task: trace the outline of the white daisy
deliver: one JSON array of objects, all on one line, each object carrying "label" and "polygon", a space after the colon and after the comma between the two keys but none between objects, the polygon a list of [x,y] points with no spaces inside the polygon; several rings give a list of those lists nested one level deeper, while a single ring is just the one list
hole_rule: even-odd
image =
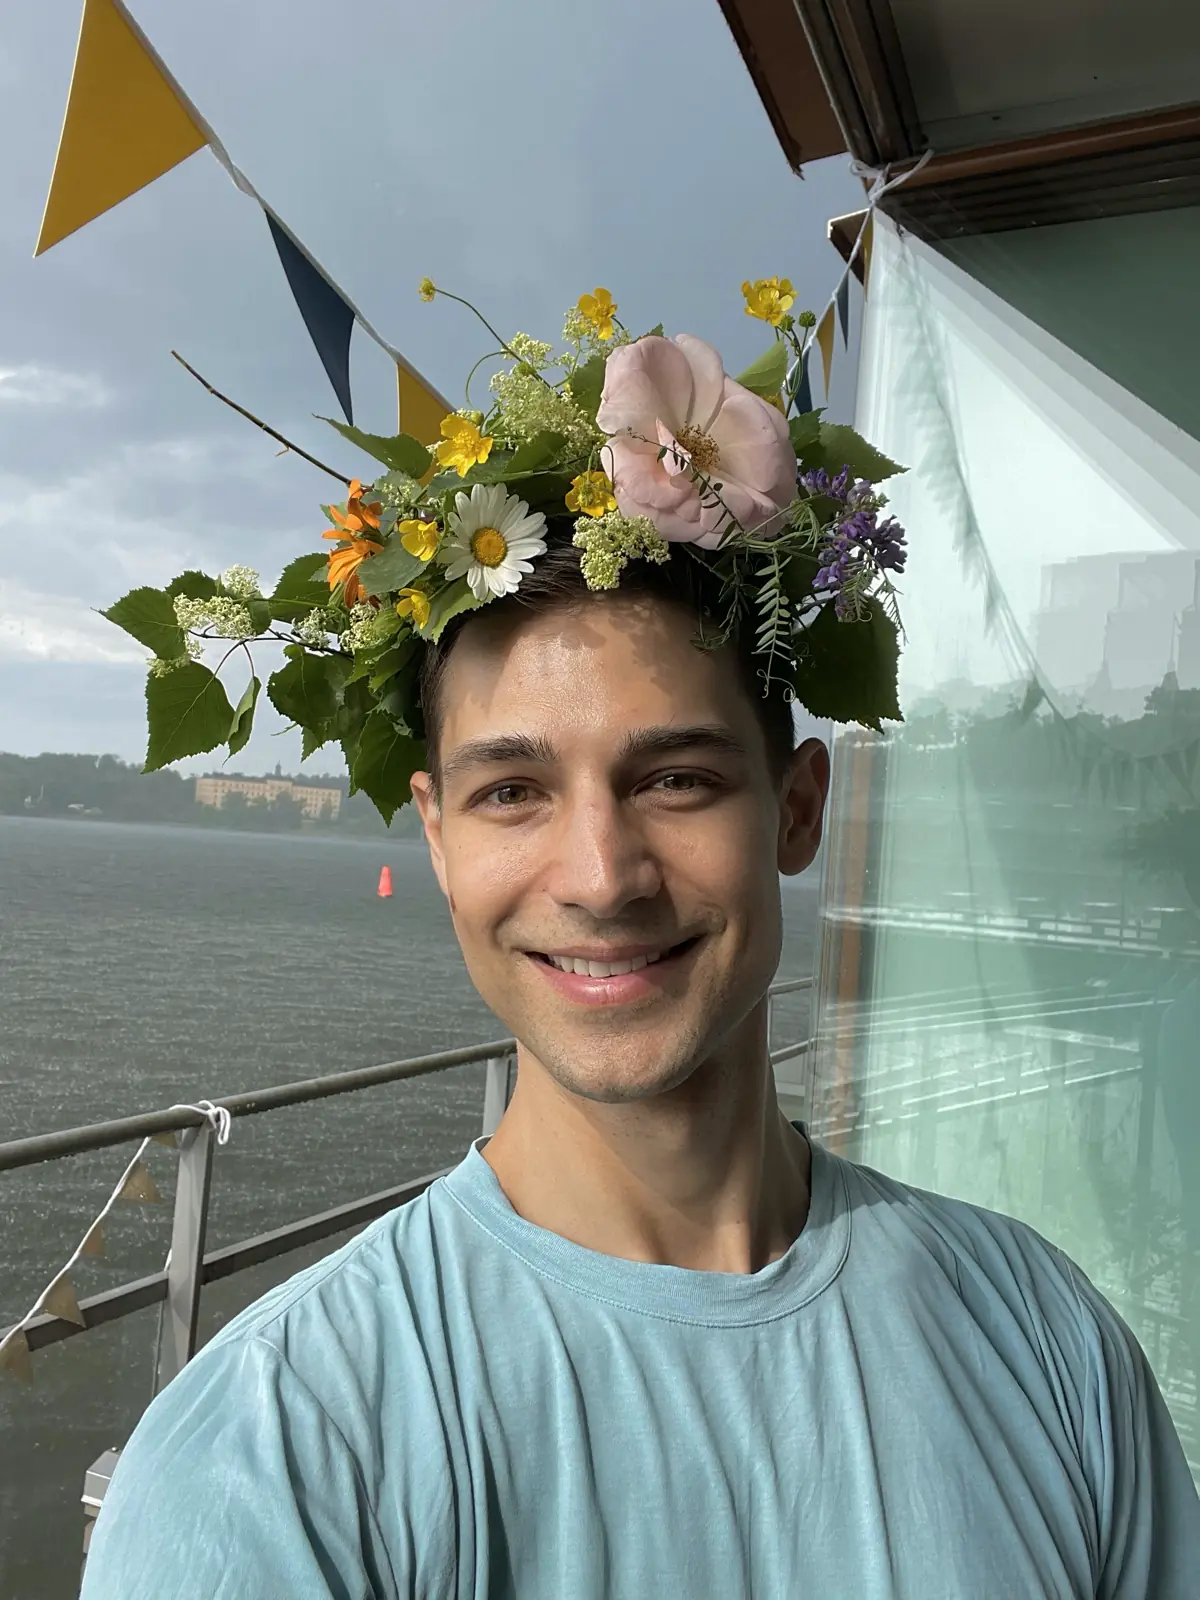
[{"label": "white daisy", "polygon": [[528,503],[507,493],[503,485],[473,484],[469,494],[458,492],[455,511],[450,514],[448,535],[438,556],[446,562],[446,576],[450,581],[465,575],[473,593],[480,602],[513,592],[519,587],[523,574],[533,571],[532,559],[546,551],[544,514],[529,512]]}]

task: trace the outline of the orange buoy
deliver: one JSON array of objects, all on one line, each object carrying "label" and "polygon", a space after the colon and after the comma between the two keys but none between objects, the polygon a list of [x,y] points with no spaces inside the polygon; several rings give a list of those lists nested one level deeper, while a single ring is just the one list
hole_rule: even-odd
[{"label": "orange buoy", "polygon": [[391,871],[390,866],[384,865],[381,870],[377,892],[378,896],[382,898],[392,897],[393,892]]}]

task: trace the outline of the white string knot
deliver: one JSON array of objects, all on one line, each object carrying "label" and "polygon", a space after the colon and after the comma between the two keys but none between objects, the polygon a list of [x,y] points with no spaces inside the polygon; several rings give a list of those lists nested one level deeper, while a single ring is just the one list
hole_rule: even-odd
[{"label": "white string knot", "polygon": [[915,163],[899,172],[893,172],[897,163],[888,163],[881,167],[876,167],[856,159],[851,160],[850,169],[853,175],[870,184],[867,199],[868,208],[874,208],[883,194],[911,179],[933,158],[934,151],[928,148]]},{"label": "white string knot", "polygon": [[175,1104],[170,1110],[187,1110],[195,1112],[205,1118],[210,1128],[216,1135],[218,1145],[223,1146],[227,1143],[230,1135],[232,1120],[231,1114],[225,1106],[215,1104],[210,1100],[205,1099],[196,1104]]}]

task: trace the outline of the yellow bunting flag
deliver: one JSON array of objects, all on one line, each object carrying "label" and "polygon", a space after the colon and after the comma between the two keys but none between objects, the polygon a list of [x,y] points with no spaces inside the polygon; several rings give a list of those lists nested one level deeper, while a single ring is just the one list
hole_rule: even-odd
[{"label": "yellow bunting flag", "polygon": [[867,218],[864,226],[860,248],[862,260],[862,278],[864,293],[868,286],[873,242],[873,212]]},{"label": "yellow bunting flag", "polygon": [[417,375],[398,361],[397,367],[398,401],[398,431],[405,433],[426,445],[431,445],[440,439],[440,425],[452,408],[432,391]]},{"label": "yellow bunting flag", "polygon": [[81,1254],[96,1257],[104,1256],[104,1242],[102,1229],[100,1224],[96,1223],[89,1231],[80,1247]]},{"label": "yellow bunting flag", "polygon": [[76,1294],[68,1278],[62,1277],[49,1289],[42,1299],[41,1308],[43,1313],[55,1316],[83,1327],[87,1326],[86,1320],[80,1309]]},{"label": "yellow bunting flag", "polygon": [[134,1164],[121,1188],[117,1198],[126,1201],[152,1203],[159,1202],[161,1197],[149,1169],[139,1160]]},{"label": "yellow bunting flag", "polygon": [[208,134],[198,116],[120,0],[85,0],[72,80],[50,190],[35,252],[35,256],[152,182],[208,143]]},{"label": "yellow bunting flag", "polygon": [[22,1382],[30,1385],[33,1380],[32,1358],[26,1336],[23,1331],[17,1333],[4,1345],[0,1349],[0,1370],[6,1369]]},{"label": "yellow bunting flag", "polygon": [[821,350],[825,393],[828,399],[835,333],[835,309],[832,303],[824,313],[816,329],[816,340]]},{"label": "yellow bunting flag", "polygon": [[177,1137],[174,1131],[169,1130],[151,1136],[152,1140],[170,1149],[178,1149],[178,1144]]}]

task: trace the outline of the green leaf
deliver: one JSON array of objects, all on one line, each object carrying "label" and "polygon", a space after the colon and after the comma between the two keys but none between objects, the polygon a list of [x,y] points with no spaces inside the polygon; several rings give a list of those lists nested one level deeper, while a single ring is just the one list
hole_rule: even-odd
[{"label": "green leaf", "polygon": [[397,536],[379,554],[368,557],[358,568],[359,583],[366,594],[373,596],[389,594],[409,585],[428,568],[428,564],[407,551]]},{"label": "green leaf", "polygon": [[787,375],[788,357],[788,347],[786,341],[779,339],[773,344],[736,378],[737,383],[766,400],[780,393]]},{"label": "green leaf", "polygon": [[661,322],[640,337],[662,337],[664,333],[664,324]]},{"label": "green leaf", "polygon": [[425,744],[397,726],[383,710],[375,710],[367,717],[358,743],[352,768],[353,785],[367,794],[386,822],[390,823],[394,812],[411,798],[410,777],[424,766]]},{"label": "green leaf", "polygon": [[327,564],[328,554],[324,552],[309,552],[295,559],[284,568],[269,602],[272,616],[279,621],[294,622],[314,609],[328,604],[330,593],[327,583],[316,576]]},{"label": "green leaf", "polygon": [[459,481],[459,486],[468,486],[473,483],[491,484],[504,481],[508,475],[515,452],[505,448],[498,448],[491,451],[486,462],[476,463],[468,469],[466,476]]},{"label": "green leaf", "polygon": [[216,580],[201,572],[194,570],[189,570],[179,575],[168,584],[165,591],[168,596],[183,595],[192,599],[205,599],[213,597],[218,591],[218,585]]},{"label": "green leaf", "polygon": [[837,621],[832,603],[824,605],[814,623],[795,640],[800,657],[794,679],[796,696],[812,716],[845,723],[856,722],[879,732],[882,720],[903,721],[897,697],[898,640],[895,628],[876,601],[870,601],[867,619]]},{"label": "green leaf", "polygon": [[877,483],[906,470],[879,452],[851,427],[840,424],[820,422],[817,441],[798,452],[803,470],[808,471],[824,468],[832,478],[849,466],[852,477],[865,479],[872,483]]},{"label": "green leaf", "polygon": [[228,747],[231,755],[237,754],[247,743],[252,729],[255,707],[261,687],[261,683],[257,676],[252,676],[233,714],[233,721],[228,738]]},{"label": "green leaf", "polygon": [[368,433],[335,419],[320,417],[351,443],[392,469],[418,479],[428,470],[432,459],[430,452],[413,437],[403,433],[389,437]]},{"label": "green leaf", "polygon": [[331,740],[331,734],[318,728],[303,728],[302,733],[302,763]]},{"label": "green leaf", "polygon": [[804,452],[816,443],[819,436],[821,415],[824,408],[818,409],[794,416],[789,422],[789,435],[792,445],[798,456],[802,456]]},{"label": "green leaf", "polygon": [[208,668],[197,662],[191,662],[163,676],[149,675],[146,688],[149,740],[144,772],[152,772],[175,760],[212,750],[228,739],[234,719],[234,712],[218,679]]},{"label": "green leaf", "polygon": [[564,434],[544,429],[532,439],[518,447],[508,464],[507,477],[532,473],[551,464],[558,456],[567,442]]},{"label": "green leaf", "polygon": [[150,649],[157,658],[173,661],[185,653],[184,635],[176,620],[172,598],[165,591],[143,586],[130,592],[101,614]]},{"label": "green leaf", "polygon": [[594,420],[600,403],[605,379],[606,357],[597,354],[575,369],[569,376],[568,386],[577,405],[589,419]]},{"label": "green leaf", "polygon": [[284,717],[302,727],[318,726],[333,719],[339,707],[340,695],[348,670],[348,663],[340,657],[310,653],[298,647],[283,667],[276,671],[268,681],[267,690],[271,702]]},{"label": "green leaf", "polygon": [[465,576],[447,585],[431,601],[430,613],[425,625],[418,632],[423,639],[436,642],[447,625],[454,617],[465,611],[478,608],[482,603],[475,598]]},{"label": "green leaf", "polygon": [[255,598],[244,602],[252,624],[257,634],[262,634],[269,628],[272,620],[272,614],[270,602],[261,598]]}]

